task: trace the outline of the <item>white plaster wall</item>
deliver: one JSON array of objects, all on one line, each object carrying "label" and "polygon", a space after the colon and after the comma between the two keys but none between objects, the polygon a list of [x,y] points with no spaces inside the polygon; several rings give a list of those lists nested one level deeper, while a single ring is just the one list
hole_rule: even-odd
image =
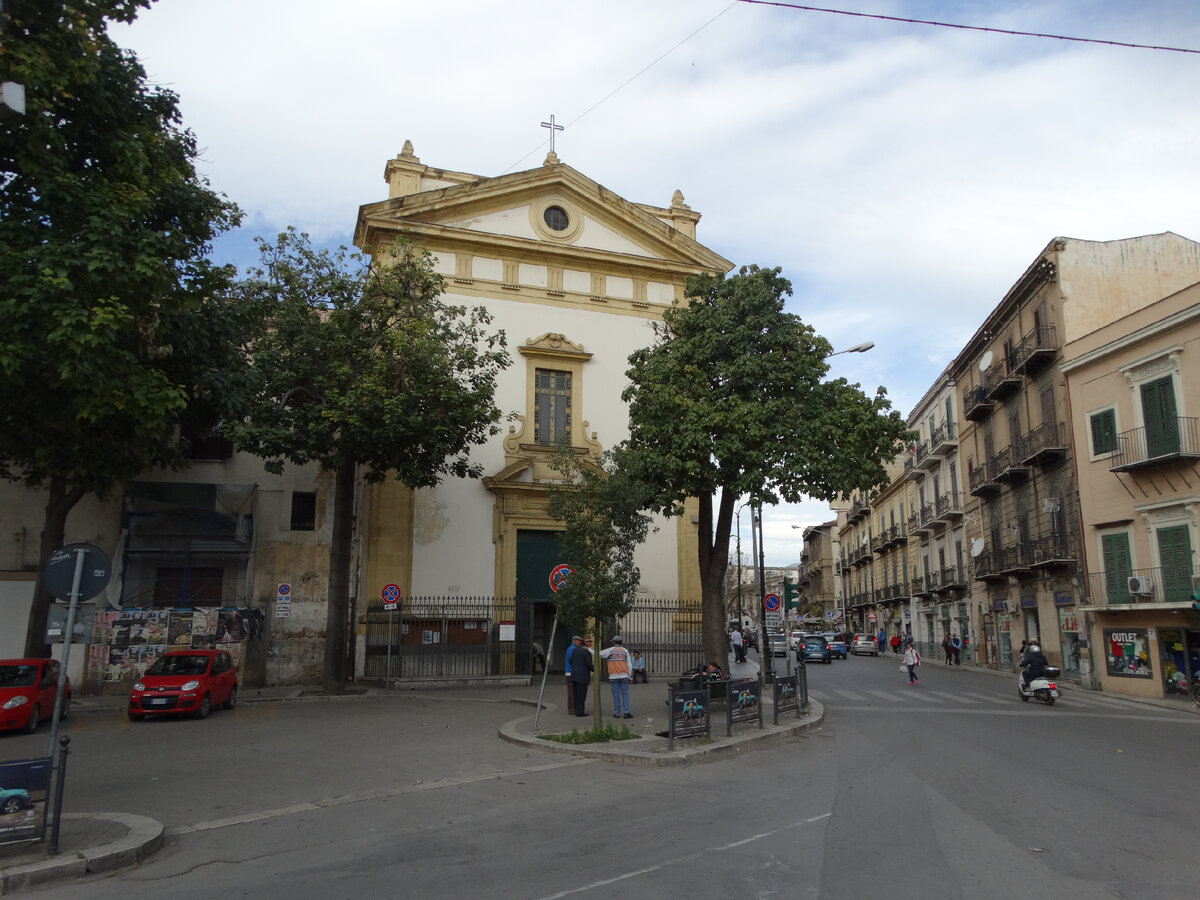
[{"label": "white plaster wall", "polygon": [[529,205],[523,205],[516,207],[447,223],[453,227],[499,235],[503,235],[534,239],[538,237],[530,221]]},{"label": "white plaster wall", "polygon": [[455,254],[451,253],[440,254],[436,253],[431,253],[432,260],[434,271],[445,276],[453,276],[455,273]]},{"label": "white plaster wall", "polygon": [[546,266],[538,265],[518,264],[518,278],[519,284],[528,286],[541,287],[546,287],[548,283],[548,271]]},{"label": "white plaster wall", "polygon": [[645,257],[652,255],[637,244],[586,215],[580,238],[574,243],[578,246]]},{"label": "white plaster wall", "polygon": [[623,299],[633,299],[633,282],[632,278],[613,276],[607,276],[606,281],[606,288],[605,295],[609,297]]},{"label": "white plaster wall", "polygon": [[563,290],[580,293],[591,294],[591,288],[590,273],[582,271],[568,269],[564,269],[563,274]]},{"label": "white plaster wall", "polygon": [[27,624],[34,588],[34,580],[5,580],[0,575],[0,658],[16,658],[24,656],[24,647]]},{"label": "white plaster wall", "polygon": [[[516,351],[519,346],[546,333],[561,333],[594,355],[584,367],[579,416],[606,450],[627,437],[628,413],[620,394],[628,382],[625,376],[628,355],[653,339],[649,321],[597,311],[556,308],[492,298],[485,301],[495,316],[495,326],[505,329],[514,363],[498,380],[496,402],[501,411],[526,413],[526,360]],[[417,491],[415,514],[416,529],[413,568],[414,594],[480,596],[492,594],[496,551],[492,542],[493,496],[478,480],[450,479],[433,489]],[[652,535],[637,556],[645,587],[653,594],[676,595],[675,521],[659,521],[660,531]],[[471,454],[487,474],[497,473],[505,464],[501,434]],[[478,557],[463,559],[464,548],[477,548]],[[446,302],[461,303],[466,299],[450,293]]]},{"label": "white plaster wall", "polygon": [[675,289],[673,284],[649,281],[647,285],[646,297],[648,302],[670,305],[675,300]]},{"label": "white plaster wall", "polygon": [[475,256],[472,261],[472,277],[486,280],[501,281],[503,274],[503,265],[501,260],[497,259]]}]

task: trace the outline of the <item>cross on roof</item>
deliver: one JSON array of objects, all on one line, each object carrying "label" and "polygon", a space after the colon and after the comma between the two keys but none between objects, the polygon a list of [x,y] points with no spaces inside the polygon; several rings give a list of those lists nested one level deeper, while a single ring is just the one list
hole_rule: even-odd
[{"label": "cross on roof", "polygon": [[541,127],[550,129],[550,152],[554,152],[555,142],[555,131],[560,131],[564,130],[564,126],[559,125],[555,123],[555,117],[552,113],[548,122],[542,122]]}]

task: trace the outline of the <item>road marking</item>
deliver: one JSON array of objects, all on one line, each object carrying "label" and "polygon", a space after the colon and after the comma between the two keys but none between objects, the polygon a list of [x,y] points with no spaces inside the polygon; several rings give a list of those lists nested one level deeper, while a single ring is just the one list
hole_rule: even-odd
[{"label": "road marking", "polygon": [[975,698],[981,701],[991,703],[1001,699],[1000,695],[996,694],[987,694],[966,691],[961,693],[961,696]]},{"label": "road marking", "polygon": [[274,809],[245,813],[220,819],[188,825],[165,827],[164,834],[174,836],[207,831],[349,804],[384,799],[421,791],[436,790],[467,785],[483,781],[496,780],[559,768],[590,764],[600,761],[595,759],[574,758],[559,762],[520,767],[510,770],[450,778],[429,782],[422,782],[389,789],[382,789],[305,802]]},{"label": "road marking", "polygon": [[942,698],[948,701],[972,705],[977,705],[980,701],[963,696],[965,695],[943,692],[927,692],[926,696],[934,696]]},{"label": "road marking", "polygon": [[848,699],[855,701],[865,700],[866,698],[862,695],[853,691],[841,689],[835,689],[835,693]]},{"label": "road marking", "polygon": [[735,841],[671,859],[656,865],[630,871],[608,878],[595,881],[540,898],[540,900],[560,900],[565,897],[604,888],[618,882],[674,866],[687,864],[706,859],[708,854],[733,849],[751,843],[775,837],[785,832],[828,819],[833,813],[825,813]]},{"label": "road marking", "polygon": [[869,690],[868,693],[890,702],[903,702],[906,698],[898,694],[895,694],[880,690]]}]

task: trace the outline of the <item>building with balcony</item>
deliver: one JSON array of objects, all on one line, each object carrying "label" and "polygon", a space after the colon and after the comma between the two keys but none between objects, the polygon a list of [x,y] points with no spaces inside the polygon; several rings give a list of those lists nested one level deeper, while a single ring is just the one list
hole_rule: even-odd
[{"label": "building with balcony", "polygon": [[908,631],[911,622],[908,550],[909,526],[908,511],[911,505],[903,475],[904,460],[898,458],[888,467],[889,481],[868,495],[852,495],[848,511],[836,529],[835,554],[841,567],[843,601],[846,612],[845,630],[875,633],[881,626],[890,633]]},{"label": "building with balcony", "polygon": [[[1087,649],[1101,638],[1089,632],[1086,611],[1094,605],[1086,575],[1116,543],[1103,544],[1101,535],[1130,526],[1133,520],[1093,519],[1088,539],[1097,544],[1094,561],[1086,557],[1082,529],[1089,518],[1082,509],[1074,470],[1092,455],[1081,441],[1089,409],[1095,414],[1097,430],[1112,444],[1104,462],[1121,472],[1154,456],[1141,432],[1145,415],[1121,407],[1111,384],[1083,403],[1068,397],[1064,345],[1072,344],[1072,358],[1092,351],[1101,344],[1126,341],[1131,328],[1150,314],[1145,310],[1200,279],[1200,245],[1169,233],[1109,242],[1057,238],[1048,244],[997,305],[948,369],[963,410],[958,449],[966,475],[965,534],[970,560],[971,640],[983,665],[1015,668],[1014,649],[1024,639],[1039,641],[1051,662],[1062,666],[1065,675],[1091,684]],[[1186,419],[1170,408],[1160,379],[1144,401],[1162,408],[1160,419],[1175,421],[1186,442]],[[1139,387],[1158,369],[1128,360]],[[1128,497],[1140,496],[1133,474],[1125,476]],[[1081,367],[1092,373],[1106,365],[1098,361]],[[1101,466],[1105,477],[1117,477]]]},{"label": "building with balcony", "polygon": [[1081,548],[1087,572],[1080,611],[1093,622],[1090,645],[1085,649],[1103,690],[1146,697],[1182,697],[1188,683],[1200,674],[1200,531],[1200,299],[1199,282],[1145,306],[1116,315],[1112,321],[1064,345],[1062,367],[1070,398],[1082,527]]},{"label": "building with balcony", "polygon": [[799,571],[800,597],[802,610],[808,604],[819,603],[823,610],[821,620],[832,623],[841,618],[843,612],[842,577],[836,551],[840,549],[840,541],[837,535],[837,519],[822,524],[805,528],[802,533],[804,549]]}]

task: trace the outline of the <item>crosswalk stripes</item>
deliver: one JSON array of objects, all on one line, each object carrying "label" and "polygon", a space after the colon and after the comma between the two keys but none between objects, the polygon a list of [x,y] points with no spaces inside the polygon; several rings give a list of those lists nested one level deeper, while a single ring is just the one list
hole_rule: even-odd
[{"label": "crosswalk stripes", "polygon": [[949,701],[971,705],[977,705],[980,701],[958,694],[952,694],[948,693],[927,691],[926,694],[942,698]]},{"label": "crosswalk stripes", "polygon": [[866,699],[863,695],[853,691],[841,689],[835,689],[835,693],[852,701],[860,701]]},{"label": "crosswalk stripes", "polygon": [[889,702],[900,702],[904,699],[900,694],[895,694],[880,690],[871,690],[867,692]]},{"label": "crosswalk stripes", "polygon": [[968,698],[973,698],[980,701],[987,702],[993,702],[997,699],[995,695],[974,692],[965,691],[961,692],[961,696]]}]

